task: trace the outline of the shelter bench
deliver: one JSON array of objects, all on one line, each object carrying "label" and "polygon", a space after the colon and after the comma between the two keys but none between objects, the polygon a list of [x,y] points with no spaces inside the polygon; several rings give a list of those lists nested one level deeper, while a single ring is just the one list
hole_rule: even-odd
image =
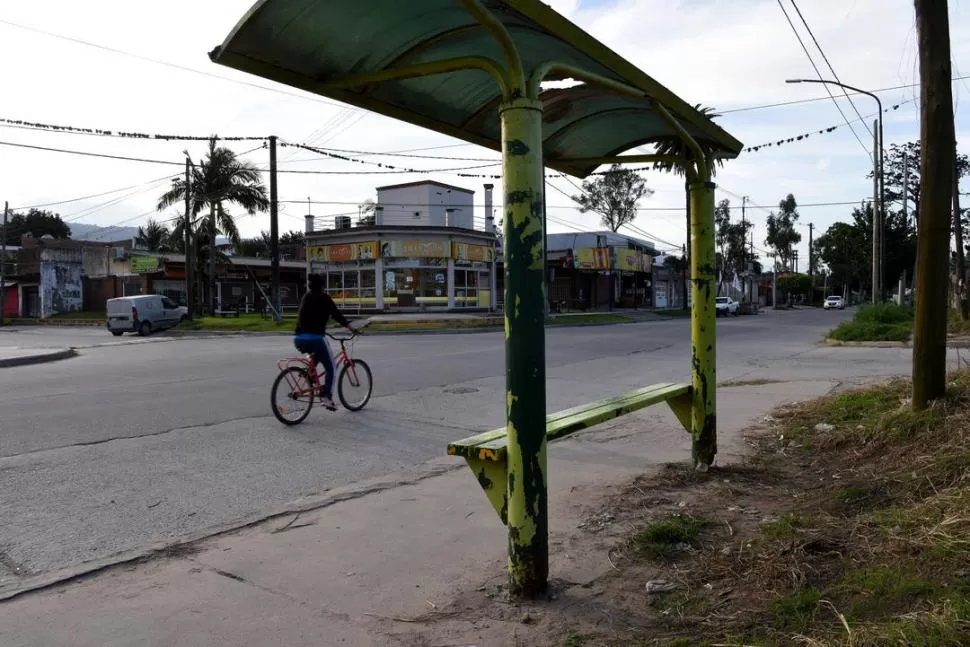
[{"label": "shelter bench", "polygon": [[[610,420],[665,401],[686,430],[690,430],[691,388],[688,384],[661,383],[642,388],[614,397],[582,405],[547,415],[546,422],[546,434],[548,441],[564,437]],[[453,442],[448,445],[448,455],[464,457],[503,523],[507,525],[507,490],[508,476],[507,453],[507,428],[503,427]]]}]

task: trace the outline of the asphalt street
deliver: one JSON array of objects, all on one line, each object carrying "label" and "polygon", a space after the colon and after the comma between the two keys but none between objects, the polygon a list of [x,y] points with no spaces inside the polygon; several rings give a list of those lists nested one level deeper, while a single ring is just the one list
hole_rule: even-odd
[{"label": "asphalt street", "polygon": [[[20,328],[0,331],[0,346],[77,347],[79,356],[53,364],[0,369],[0,516],[0,590],[21,580],[251,520],[286,503],[442,457],[447,441],[502,424],[504,398],[504,336],[499,333],[364,336],[357,342],[353,354],[371,363],[376,397],[362,413],[314,411],[301,427],[283,428],[269,410],[269,392],[279,358],[295,355],[288,337],[268,336],[113,338],[101,329]],[[676,319],[618,326],[548,329],[547,334],[548,410],[553,411],[651,383],[686,380],[689,375],[689,322]],[[832,349],[818,346],[826,330],[852,313],[800,310],[718,321],[718,380],[835,378],[851,380],[909,373],[909,349]]]}]

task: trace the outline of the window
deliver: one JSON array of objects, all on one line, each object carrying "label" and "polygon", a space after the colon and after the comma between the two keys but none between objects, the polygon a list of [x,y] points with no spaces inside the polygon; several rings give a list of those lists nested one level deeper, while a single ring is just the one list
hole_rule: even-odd
[{"label": "window", "polygon": [[176,309],[177,305],[167,297],[163,297],[162,301],[164,309]]}]

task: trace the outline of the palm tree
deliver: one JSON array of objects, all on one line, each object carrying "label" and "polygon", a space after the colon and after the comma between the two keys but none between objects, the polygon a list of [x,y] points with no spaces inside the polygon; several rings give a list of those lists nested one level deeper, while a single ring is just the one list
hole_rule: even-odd
[{"label": "palm tree", "polygon": [[169,241],[170,237],[170,233],[167,227],[153,219],[149,219],[144,227],[139,226],[138,231],[135,237],[135,244],[141,248],[151,252],[157,252],[168,251],[170,247]]},{"label": "palm tree", "polygon": [[[689,163],[694,157],[693,151],[689,145],[681,139],[677,137],[661,141],[655,144],[655,153],[661,155],[684,157]],[[685,259],[689,259],[690,245],[690,196],[689,183],[685,183],[686,226],[687,240],[685,247]],[[668,162],[658,162],[654,164],[654,169],[666,172],[672,172],[677,175],[685,176],[685,170],[679,165]],[[713,107],[703,107],[698,104],[693,107],[703,115],[713,119],[722,116],[715,113]],[[683,308],[687,310],[687,283],[685,282],[683,288]],[[718,158],[715,165],[710,166],[712,176],[716,174],[716,166],[723,166],[723,160]]]},{"label": "palm tree", "polygon": [[[197,253],[205,252],[209,259],[209,297],[206,302],[211,304],[214,285],[214,263],[219,254],[215,248],[216,237],[220,234],[226,236],[233,247],[239,246],[240,236],[234,219],[225,207],[225,203],[232,203],[241,207],[250,215],[269,209],[269,201],[260,170],[252,163],[238,158],[235,152],[225,147],[218,147],[214,138],[209,141],[209,149],[205,158],[201,163],[192,167],[189,191],[191,217],[189,222]],[[174,180],[169,190],[159,198],[157,208],[161,210],[180,203],[186,199],[186,181],[181,177]],[[208,219],[204,222],[199,216],[208,207]],[[184,237],[184,222],[178,228]]]}]

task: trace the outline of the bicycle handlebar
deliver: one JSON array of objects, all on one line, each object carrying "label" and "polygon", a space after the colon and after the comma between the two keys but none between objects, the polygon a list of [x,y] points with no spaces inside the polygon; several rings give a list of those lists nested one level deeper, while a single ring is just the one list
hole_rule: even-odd
[{"label": "bicycle handlebar", "polygon": [[350,336],[343,336],[339,337],[328,332],[327,331],[326,336],[338,342],[345,342],[350,341],[362,334],[359,330],[355,330]]}]

